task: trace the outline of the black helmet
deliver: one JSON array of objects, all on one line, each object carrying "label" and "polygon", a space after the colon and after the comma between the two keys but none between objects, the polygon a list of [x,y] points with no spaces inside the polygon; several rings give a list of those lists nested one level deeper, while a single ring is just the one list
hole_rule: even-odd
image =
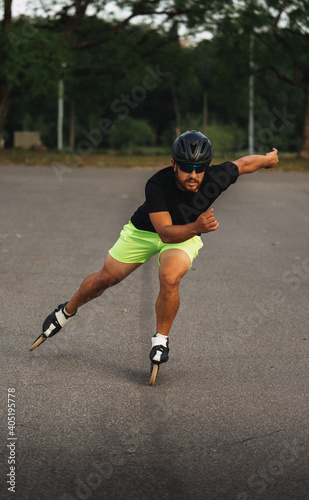
[{"label": "black helmet", "polygon": [[182,134],[176,139],[172,148],[172,157],[176,163],[189,163],[193,165],[205,164],[209,165],[212,159],[213,155],[213,149],[210,140],[204,135],[200,132],[194,130],[186,132]]}]

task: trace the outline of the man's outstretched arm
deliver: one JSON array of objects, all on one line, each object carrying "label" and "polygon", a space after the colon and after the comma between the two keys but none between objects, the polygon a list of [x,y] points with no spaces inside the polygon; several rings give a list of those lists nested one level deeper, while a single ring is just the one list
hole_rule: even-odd
[{"label": "man's outstretched arm", "polygon": [[239,171],[239,175],[245,174],[247,173],[251,173],[261,168],[272,168],[276,167],[279,161],[278,154],[278,150],[274,147],[273,150],[265,155],[251,155],[243,157],[232,162],[237,165]]}]

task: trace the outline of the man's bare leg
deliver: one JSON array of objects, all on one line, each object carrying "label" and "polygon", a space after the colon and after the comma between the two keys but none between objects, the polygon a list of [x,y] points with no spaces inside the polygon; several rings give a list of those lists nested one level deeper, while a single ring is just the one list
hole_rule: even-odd
[{"label": "man's bare leg", "polygon": [[160,286],[160,290],[156,304],[157,328],[156,333],[152,338],[152,346],[149,357],[152,363],[152,369],[150,381],[150,385],[154,384],[158,368],[157,364],[165,363],[168,359],[169,348],[168,343],[168,335],[171,327],[179,308],[180,303],[179,292],[179,284],[182,278],[188,271],[191,262],[189,257],[184,251],[177,249],[170,249],[161,253],[159,274]]},{"label": "man's bare leg", "polygon": [[179,308],[180,303],[179,292],[179,285],[182,278],[187,272],[190,266],[191,261],[187,253],[182,250],[176,249],[170,249],[161,253],[160,260],[159,278],[160,282],[160,290],[156,304],[157,328],[157,332],[163,335],[168,335],[171,327]]},{"label": "man's bare leg", "polygon": [[66,306],[66,310],[69,315],[74,314],[79,307],[99,296],[108,288],[115,285],[124,279],[142,264],[140,263],[135,263],[129,264],[118,261],[108,254],[103,267],[100,271],[93,273],[86,277],[75,294],[73,296]]},{"label": "man's bare leg", "polygon": [[116,260],[108,254],[103,267],[99,272],[91,274],[84,279],[79,289],[68,303],[59,305],[45,320],[43,324],[43,332],[32,345],[29,350],[32,351],[48,338],[53,336],[60,331],[63,326],[70,320],[80,306],[99,296],[108,288],[115,285],[121,281],[141,265],[140,263],[130,264],[122,263]]}]

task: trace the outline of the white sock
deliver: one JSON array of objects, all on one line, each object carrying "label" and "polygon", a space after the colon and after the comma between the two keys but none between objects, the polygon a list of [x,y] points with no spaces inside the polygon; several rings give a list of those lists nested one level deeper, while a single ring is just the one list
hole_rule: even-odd
[{"label": "white sock", "polygon": [[73,314],[69,314],[67,311],[65,306],[64,308],[64,313],[69,317],[75,315]]},{"label": "white sock", "polygon": [[163,345],[165,348],[167,345],[167,341],[168,337],[167,335],[163,335],[159,333],[158,333],[153,337],[152,338],[152,347],[159,345]]}]

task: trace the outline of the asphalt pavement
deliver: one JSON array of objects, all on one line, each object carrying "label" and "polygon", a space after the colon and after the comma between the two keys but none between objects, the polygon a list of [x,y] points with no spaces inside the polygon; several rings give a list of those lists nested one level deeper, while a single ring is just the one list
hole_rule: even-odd
[{"label": "asphalt pavement", "polygon": [[155,171],[145,170],[12,166],[0,166],[0,172],[1,346],[1,499],[32,500],[106,499],[111,500],[296,500],[309,498],[308,405],[309,203],[309,174],[264,171],[242,177],[213,204],[220,227],[216,232],[203,236],[204,246],[181,285],[181,306],[170,335],[170,361],[160,369],[155,387],[148,386],[150,338],[155,332],[154,306],[158,290],[158,263],[155,257],[102,297],[82,307],[64,330],[31,353],[28,348],[40,333],[43,320],[59,304],[69,299],[85,276],[101,268],[108,250],[116,240],[122,227],[144,199],[144,183]]}]

